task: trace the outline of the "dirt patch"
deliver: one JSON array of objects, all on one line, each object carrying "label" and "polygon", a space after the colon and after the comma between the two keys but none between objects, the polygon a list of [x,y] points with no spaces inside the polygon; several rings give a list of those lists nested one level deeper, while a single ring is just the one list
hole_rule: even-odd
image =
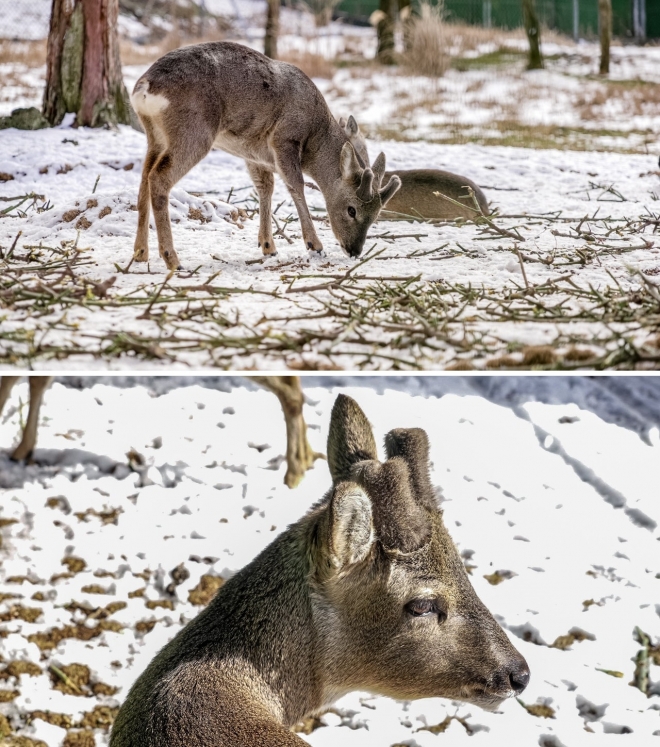
[{"label": "dirt patch", "polygon": [[96,706],[91,712],[87,712],[80,721],[79,726],[90,728],[99,728],[108,731],[114,721],[119,710],[120,709],[106,706]]},{"label": "dirt patch", "polygon": [[62,559],[61,563],[67,567],[71,573],[76,574],[82,571],[87,567],[87,563],[84,559],[74,556],[69,556]]},{"label": "dirt patch", "polygon": [[37,608],[25,607],[21,605],[13,605],[7,612],[0,614],[0,622],[7,622],[13,620],[22,620],[29,623],[34,623],[41,615],[43,611],[41,608]]},{"label": "dirt patch", "polygon": [[29,661],[15,660],[9,662],[0,674],[0,680],[6,680],[12,677],[19,680],[21,674],[27,674],[30,676],[38,676],[42,674],[42,669],[36,664]]},{"label": "dirt patch", "polygon": [[197,586],[188,593],[188,601],[195,605],[205,606],[209,603],[216,593],[225,583],[222,577],[205,574],[201,577]]},{"label": "dirt patch", "polygon": [[89,730],[83,730],[79,731],[69,731],[62,743],[62,747],[95,747],[96,743],[93,731]]},{"label": "dirt patch", "polygon": [[119,632],[124,629],[124,626],[117,622],[112,620],[101,620],[96,627],[88,627],[81,624],[64,626],[61,628],[53,628],[43,633],[36,633],[28,636],[28,641],[35,644],[43,651],[47,651],[57,647],[60,642],[67,638],[76,638],[80,640],[87,641],[91,640],[99,636],[105,631]]}]

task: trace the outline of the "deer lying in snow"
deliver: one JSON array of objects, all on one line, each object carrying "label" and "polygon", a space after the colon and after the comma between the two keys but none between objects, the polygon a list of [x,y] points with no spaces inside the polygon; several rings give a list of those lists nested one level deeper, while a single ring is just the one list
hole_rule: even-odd
[{"label": "deer lying in snow", "polygon": [[326,496],[222,587],[210,604],[159,652],[131,689],[114,723],[109,747],[303,747],[306,743],[288,729],[306,715],[322,713],[339,697],[356,688],[402,700],[441,696],[461,700],[491,709],[524,690],[529,680],[529,667],[473,590],[461,559],[443,523],[429,473],[429,444],[424,430],[393,429],[385,438],[387,460],[380,463],[371,427],[361,409],[351,398],[339,395],[332,412],[327,450],[333,484]]},{"label": "deer lying in snow", "polygon": [[244,159],[259,196],[260,208],[259,245],[265,255],[276,253],[271,224],[271,203],[275,171],[283,178],[298,211],[304,243],[309,250],[320,252],[323,247],[316,233],[305,199],[303,173],[313,177],[326,201],[330,225],[343,250],[352,258],[360,255],[369,227],[401,184],[395,175],[382,185],[386,157],[381,153],[371,168],[360,164],[343,130],[331,114],[318,88],[300,69],[291,64],[272,60],[245,46],[227,42],[213,42],[176,49],[157,60],[137,82],[130,99],[145,129],[148,145],[138,199],[138,227],[134,250],[134,261],[148,261],[149,204],[153,208],[160,254],[171,271],[180,267],[173,244],[168,205],[170,189],[214,147]]},{"label": "deer lying in snow", "polygon": [[[397,170],[396,175],[401,179],[401,186],[388,203],[387,210],[382,211],[378,217],[384,220],[419,218],[429,220],[450,220],[458,218],[476,218],[479,214],[467,188],[472,188],[481,212],[485,215],[490,215],[488,202],[482,189],[468,178],[446,171],[435,169],[413,169],[409,170]],[[368,163],[368,153],[365,139],[355,119],[352,115],[345,121],[342,117],[339,122],[362,163]],[[464,205],[458,205],[434,194],[439,192]],[[385,172],[384,180],[393,172]]]},{"label": "deer lying in snow", "polygon": [[[45,391],[52,381],[52,377],[46,376],[29,376],[29,406],[27,419],[20,442],[10,457],[13,460],[18,461],[30,458],[34,450],[36,444],[39,413]],[[20,378],[19,376],[1,376],[0,381],[0,416],[14,386]]]}]

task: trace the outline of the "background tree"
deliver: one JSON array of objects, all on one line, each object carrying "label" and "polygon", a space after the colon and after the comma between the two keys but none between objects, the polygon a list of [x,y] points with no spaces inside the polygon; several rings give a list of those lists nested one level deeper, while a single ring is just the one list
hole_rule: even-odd
[{"label": "background tree", "polygon": [[605,75],[609,74],[610,62],[610,47],[612,31],[612,9],[611,0],[599,0],[599,20],[600,44],[601,52],[599,73]]},{"label": "background tree", "polygon": [[541,43],[540,24],[535,4],[535,0],[522,0],[523,18],[526,33],[528,38],[530,51],[529,56],[528,69],[542,69],[544,66],[540,47]]},{"label": "background tree", "polygon": [[131,123],[131,111],[122,75],[117,28],[118,0],[53,0],[47,51],[47,72],[43,108],[44,117],[53,125],[59,124],[67,112],[76,113],[76,124],[86,126],[101,126],[106,124]]},{"label": "background tree", "polygon": [[273,59],[277,59],[277,44],[279,32],[280,0],[268,0],[264,47],[264,54]]},{"label": "background tree", "polygon": [[395,64],[396,60],[395,53],[395,40],[394,35],[397,0],[380,0],[379,10],[375,11],[372,15],[372,24],[376,27],[378,43],[376,58],[382,64]]}]

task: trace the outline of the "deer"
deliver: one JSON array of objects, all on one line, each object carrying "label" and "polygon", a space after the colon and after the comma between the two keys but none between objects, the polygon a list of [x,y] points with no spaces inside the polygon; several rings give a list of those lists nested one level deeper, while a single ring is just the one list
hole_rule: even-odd
[{"label": "deer", "polygon": [[382,152],[370,167],[360,163],[346,135],[332,115],[322,95],[313,82],[296,66],[269,58],[239,43],[209,42],[180,48],[163,55],[138,79],[130,99],[148,138],[138,197],[138,224],[132,261],[148,262],[149,216],[152,207],[160,254],[170,272],[181,268],[173,243],[169,212],[169,190],[215,147],[244,159],[259,198],[259,224],[258,243],[264,255],[275,255],[271,209],[275,172],[283,179],[298,212],[303,241],[312,254],[322,253],[324,247],[318,237],[305,198],[303,173],[312,177],[325,198],[330,226],[343,251],[350,257],[359,257],[369,228],[401,184],[393,174],[383,186],[386,161]]},{"label": "deer", "polygon": [[[16,461],[28,460],[32,457],[36,444],[39,415],[44,393],[52,381],[52,376],[29,376],[29,406],[27,419],[20,442],[9,458]],[[19,376],[1,376],[0,381],[0,416],[14,386],[20,378]]]},{"label": "deer", "polygon": [[[415,169],[405,170],[397,169],[396,173],[401,181],[401,186],[390,200],[386,210],[382,210],[378,217],[382,220],[408,220],[412,218],[426,220],[439,220],[472,219],[481,215],[488,216],[490,212],[487,199],[482,189],[475,183],[466,177],[438,169]],[[348,119],[340,118],[339,123],[352,145],[361,163],[368,163],[368,153],[366,141],[354,116],[350,115]],[[451,198],[452,202],[434,194],[436,192]],[[477,204],[476,206],[470,194],[469,188],[473,191]],[[387,179],[391,172],[385,172],[383,179]]]},{"label": "deer", "polygon": [[342,393],[334,400],[326,449],[332,484],[325,496],[220,588],[207,607],[160,650],[132,687],[118,713],[110,738],[110,747],[303,747],[306,743],[289,728],[308,715],[321,714],[343,695],[355,689],[405,700],[432,697],[460,700],[492,710],[523,691],[531,678],[527,663],[474,591],[459,554],[444,525],[430,473],[429,441],[424,429],[392,429],[385,437],[386,460],[379,460],[372,427],[357,402]]}]

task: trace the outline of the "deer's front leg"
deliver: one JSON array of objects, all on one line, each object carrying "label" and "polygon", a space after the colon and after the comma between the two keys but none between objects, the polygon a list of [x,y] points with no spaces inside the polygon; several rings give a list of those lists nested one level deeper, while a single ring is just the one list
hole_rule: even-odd
[{"label": "deer's front leg", "polygon": [[36,445],[39,414],[42,402],[44,392],[51,382],[53,377],[35,376],[29,376],[29,384],[30,400],[27,420],[21,441],[11,456],[12,460],[19,461],[30,458]]},{"label": "deer's front leg", "polygon": [[274,145],[277,168],[291,195],[298,213],[304,242],[308,249],[318,252],[323,251],[323,246],[316,233],[312,219],[304,196],[304,180],[300,162],[299,147],[297,143],[287,142]]},{"label": "deer's front leg", "polygon": [[252,162],[246,161],[248,171],[257,191],[259,198],[259,211],[260,217],[258,243],[264,255],[276,255],[276,248],[272,232],[272,215],[271,211],[274,186],[274,174]]}]

